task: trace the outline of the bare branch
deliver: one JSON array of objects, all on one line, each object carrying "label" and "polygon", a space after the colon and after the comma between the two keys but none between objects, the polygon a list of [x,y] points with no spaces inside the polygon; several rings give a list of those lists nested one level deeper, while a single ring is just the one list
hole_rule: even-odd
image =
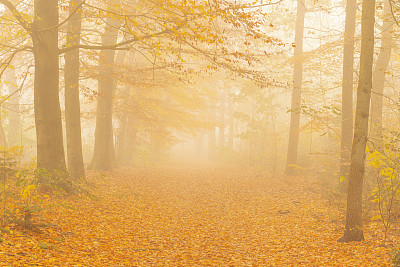
[{"label": "bare branch", "polygon": [[16,90],[1,101],[0,100],[0,105],[1,105],[6,101],[12,97],[14,95],[20,92],[22,89],[29,74],[30,74],[29,69],[32,67],[34,67],[34,65],[29,65],[26,71],[23,79],[18,89]]},{"label": "bare branch", "polygon": [[27,51],[31,50],[32,52],[32,47],[28,46],[24,47],[14,50],[8,58],[0,64],[0,65],[2,69],[0,72],[0,76],[1,78],[7,68],[11,63],[13,59],[16,55],[18,53],[23,51]]},{"label": "bare branch", "polygon": [[399,26],[400,28],[400,24],[395,14],[394,8],[393,7],[395,4],[393,0],[389,0],[391,12],[391,14],[394,20],[398,27]]}]

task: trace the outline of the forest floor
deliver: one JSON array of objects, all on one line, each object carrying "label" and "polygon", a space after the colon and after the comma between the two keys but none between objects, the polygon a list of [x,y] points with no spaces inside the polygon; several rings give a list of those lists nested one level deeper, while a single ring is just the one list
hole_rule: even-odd
[{"label": "forest floor", "polygon": [[382,228],[378,222],[367,223],[365,227],[366,241],[344,244],[335,242],[343,232],[345,203],[317,178],[270,176],[257,171],[225,168],[203,169],[169,169],[159,170],[133,170],[123,169],[103,175],[89,172],[88,179],[92,185],[91,190],[94,197],[79,197],[49,198],[41,204],[45,207],[33,220],[48,223],[49,227],[40,228],[40,232],[24,230],[12,225],[2,229],[0,248],[0,266],[384,266],[389,265],[391,245],[383,246]]}]

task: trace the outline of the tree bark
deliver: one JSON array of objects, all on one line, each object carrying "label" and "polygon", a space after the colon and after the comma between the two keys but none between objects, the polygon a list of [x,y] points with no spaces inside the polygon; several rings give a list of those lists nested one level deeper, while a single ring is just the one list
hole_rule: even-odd
[{"label": "tree bark", "polygon": [[8,106],[9,114],[8,140],[8,145],[13,146],[20,145],[21,127],[20,109],[19,107],[20,95],[18,89],[16,78],[15,69],[11,68],[5,72],[5,77],[7,84],[8,89],[8,93],[10,97]]},{"label": "tree bark", "polygon": [[66,167],[64,153],[61,114],[59,99],[59,62],[58,39],[58,26],[59,21],[58,8],[58,1],[54,0],[35,0],[34,5],[34,13],[35,19],[33,23],[33,27],[35,31],[32,35],[34,59],[35,64],[34,87],[34,100],[35,120],[37,140],[37,167],[44,169],[54,174],[57,173],[62,175],[66,175]]},{"label": "tree bark", "polygon": [[234,107],[232,99],[232,92],[231,88],[229,88],[228,95],[228,107],[229,125],[228,146],[231,151],[233,151],[234,147]]},{"label": "tree bark", "polygon": [[127,127],[128,113],[126,109],[129,101],[130,87],[126,85],[122,91],[123,97],[124,97],[121,109],[118,117],[119,123],[119,127],[118,132],[116,138],[116,156],[117,164],[120,165],[125,165],[126,153],[126,146],[125,148],[126,139]]},{"label": "tree bark", "polygon": [[[122,98],[122,106],[121,106],[117,116],[119,123],[119,128],[116,135],[115,151],[116,155],[116,160],[118,165],[126,165],[126,137],[128,117],[128,113],[127,109],[129,105],[130,99],[131,88],[129,85],[125,85],[121,90],[120,98]],[[127,52],[126,50],[122,50],[117,53],[115,61],[116,64],[123,64],[126,57]]]},{"label": "tree bark", "polygon": [[347,0],[346,11],[345,26],[343,60],[343,72],[342,95],[342,124],[341,145],[340,168],[340,176],[348,178],[350,165],[350,158],[353,135],[353,74],[354,52],[354,37],[356,20],[357,0]]},{"label": "tree bark", "polygon": [[[99,66],[98,91],[96,118],[95,141],[92,161],[88,168],[98,170],[109,170],[115,167],[116,162],[113,138],[112,113],[112,107],[114,88],[115,87],[113,75],[114,67],[115,50],[106,50],[100,53]],[[118,30],[121,24],[121,21],[108,18],[106,21],[106,26],[105,31],[102,37],[102,44],[106,46],[115,44],[117,40]]]},{"label": "tree bark", "polygon": [[226,93],[226,89],[224,88],[221,94],[220,99],[219,116],[220,114],[219,123],[219,148],[222,149],[225,147],[225,111]]},{"label": "tree bark", "polygon": [[119,119],[120,121],[120,126],[119,131],[117,136],[116,149],[116,156],[118,164],[127,165],[131,165],[133,161],[136,142],[136,135],[137,131],[135,126],[136,122],[135,114],[129,110],[125,109],[129,107],[131,100],[131,88],[128,86],[126,86],[122,94],[126,96],[126,99],[124,99],[123,110],[121,110],[121,114]]},{"label": "tree bark", "polygon": [[3,150],[8,146],[7,141],[4,130],[3,124],[2,113],[2,109],[0,104],[0,144],[1,150]]},{"label": "tree bark", "polygon": [[286,174],[289,175],[295,175],[297,162],[298,152],[299,133],[300,121],[300,113],[302,78],[303,66],[302,68],[303,60],[302,55],[303,45],[304,23],[306,9],[304,0],[297,0],[297,12],[296,25],[295,38],[294,61],[294,81],[292,94],[291,107],[291,115],[289,136],[289,140],[287,157]]},{"label": "tree bark", "polygon": [[384,5],[384,9],[382,29],[382,37],[380,50],[375,67],[373,75],[373,79],[371,101],[371,126],[370,139],[373,143],[376,148],[379,149],[382,147],[382,120],[383,98],[386,71],[390,60],[390,57],[393,40],[393,26],[394,24],[392,16],[390,4],[389,0],[385,0]]},{"label": "tree bark", "polygon": [[[216,127],[214,126],[208,130],[208,159],[212,161],[216,159]],[[213,101],[208,111],[209,113],[209,118],[210,122],[214,124],[216,119],[216,110]]]},{"label": "tree bark", "polygon": [[[64,74],[65,82],[65,105],[66,127],[67,155],[68,168],[70,175],[73,179],[85,179],[85,174],[82,150],[80,110],[79,89],[79,48],[65,53],[65,60]],[[81,4],[81,0],[71,0],[69,4],[69,10],[70,14],[74,13],[68,22],[66,42],[66,47],[77,45],[80,43],[81,26],[81,19],[82,11],[80,7],[76,12],[76,8]]]},{"label": "tree bark", "polygon": [[369,110],[371,97],[373,57],[374,49],[374,34],[375,12],[375,0],[363,0],[362,13],[362,24],[361,29],[362,35],[361,44],[360,69],[359,82],[357,92],[357,101],[355,123],[354,139],[352,147],[350,173],[348,187],[346,223],[344,235],[337,241],[341,242],[360,241],[364,240],[362,225],[362,197],[363,183],[365,164],[365,153],[368,131]]}]

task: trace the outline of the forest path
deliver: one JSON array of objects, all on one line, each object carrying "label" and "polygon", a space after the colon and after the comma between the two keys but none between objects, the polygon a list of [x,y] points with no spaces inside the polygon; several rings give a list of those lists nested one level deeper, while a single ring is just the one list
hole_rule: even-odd
[{"label": "forest path", "polygon": [[225,169],[209,169],[120,170],[101,176],[91,173],[88,178],[97,186],[93,193],[97,199],[71,199],[40,216],[57,224],[59,229],[46,229],[46,235],[38,235],[32,241],[47,244],[47,248],[31,246],[35,257],[14,253],[14,258],[24,262],[43,264],[47,262],[62,266],[140,266],[333,266],[380,266],[388,262],[388,249],[380,247],[371,241],[362,243],[340,244],[336,242],[342,233],[343,209],[330,203],[320,184],[313,179],[302,177],[270,177],[251,170]]}]

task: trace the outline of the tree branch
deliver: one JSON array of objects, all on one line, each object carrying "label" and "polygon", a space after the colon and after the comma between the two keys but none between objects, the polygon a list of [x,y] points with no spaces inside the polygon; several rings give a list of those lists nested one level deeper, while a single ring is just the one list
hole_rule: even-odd
[{"label": "tree branch", "polygon": [[23,47],[18,49],[15,49],[8,58],[4,61],[0,63],[0,67],[3,69],[0,72],[0,77],[2,77],[7,68],[11,63],[13,59],[16,55],[18,53],[23,51],[32,50],[32,47],[28,46]]},{"label": "tree branch", "polygon": [[85,45],[81,44],[68,47],[65,47],[61,49],[59,49],[59,53],[60,55],[76,49],[80,49],[99,50],[109,50],[107,49],[114,50],[127,50],[130,48],[121,48],[121,46],[129,45],[129,44],[142,40],[151,38],[169,33],[171,33],[181,28],[184,23],[185,22],[183,22],[173,29],[166,29],[162,31],[155,33],[133,38],[131,39],[120,42],[113,45]]},{"label": "tree branch", "polygon": [[1,105],[6,101],[11,98],[11,97],[17,93],[19,93],[22,89],[27,78],[30,73],[29,70],[32,67],[34,67],[34,65],[29,65],[26,71],[23,79],[18,89],[16,90],[12,93],[6,97],[1,101],[0,100],[0,105]]},{"label": "tree branch", "polygon": [[400,24],[396,17],[395,12],[393,7],[394,3],[394,2],[393,0],[389,0],[390,6],[391,14],[394,20],[398,27],[399,26],[400,28]]},{"label": "tree branch", "polygon": [[0,0],[0,4],[1,4],[8,8],[21,26],[31,35],[32,33],[32,28],[30,23],[24,19],[22,15],[16,8],[9,0]]},{"label": "tree branch", "polygon": [[106,13],[121,17],[140,17],[145,16],[153,11],[159,4],[156,4],[151,8],[149,10],[142,14],[122,14],[106,9],[92,5],[91,4],[85,3],[85,5],[89,7]]}]

